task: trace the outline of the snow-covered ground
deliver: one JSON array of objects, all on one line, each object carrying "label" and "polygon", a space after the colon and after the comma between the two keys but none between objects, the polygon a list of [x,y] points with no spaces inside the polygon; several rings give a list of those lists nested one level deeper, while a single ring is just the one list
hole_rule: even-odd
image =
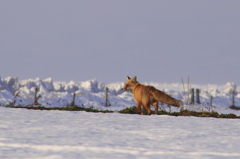
[{"label": "snow-covered ground", "polygon": [[0,159],[7,159],[63,159],[96,158],[149,158],[153,159],[166,158],[182,158],[186,159],[199,158],[211,158],[222,159],[220,158],[236,159],[240,158],[240,123],[238,119],[196,118],[198,117],[177,117],[162,115],[157,115],[147,116],[112,113],[105,114],[101,113],[73,112],[65,111],[46,111],[8,108],[0,107]]},{"label": "snow-covered ground", "polygon": [[[118,82],[105,85],[104,83],[99,82],[95,79],[81,82],[69,81],[71,82],[58,81],[54,81],[50,78],[43,80],[39,78],[18,81],[18,78],[8,77],[4,79],[0,79],[0,106],[5,106],[15,102],[15,106],[19,105],[28,106],[34,103],[34,94],[35,90],[34,87],[38,87],[38,91],[37,96],[41,95],[41,97],[38,101],[42,106],[49,107],[64,107],[70,104],[72,99],[74,91],[76,94],[75,104],[79,106],[90,107],[101,110],[104,109],[118,111],[127,107],[135,106],[136,104],[130,92],[124,92],[120,89],[123,87],[124,82]],[[188,88],[187,84],[184,84],[184,89],[182,83],[174,83],[170,84],[164,83],[143,83],[148,85],[152,85],[176,98],[185,102],[185,108],[188,109],[208,111],[210,99],[210,96],[213,96],[212,109],[220,113],[228,114],[229,112],[240,116],[240,111],[233,110],[228,107],[231,105],[231,91],[233,87],[236,91],[235,100],[235,105],[240,106],[240,92],[234,83],[229,82],[224,85],[212,85],[214,84],[203,85],[191,84],[190,87],[196,89],[200,89],[200,102],[203,104],[193,105],[186,105],[188,97]],[[107,107],[105,106],[106,100],[106,94],[105,92],[107,86],[109,89],[108,95],[111,106]],[[177,107],[172,107],[170,111],[179,111]],[[168,110],[168,109],[165,105],[165,109]]]}]

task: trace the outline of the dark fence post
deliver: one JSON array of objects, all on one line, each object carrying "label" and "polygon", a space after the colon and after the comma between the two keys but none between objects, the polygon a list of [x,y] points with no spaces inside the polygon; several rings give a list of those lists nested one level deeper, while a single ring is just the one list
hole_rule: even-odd
[{"label": "dark fence post", "polygon": [[212,103],[213,97],[211,94],[210,99],[210,107],[212,107]]},{"label": "dark fence post", "polygon": [[200,104],[200,99],[199,95],[200,93],[200,89],[196,89],[196,103]]},{"label": "dark fence post", "polygon": [[34,87],[35,90],[34,95],[34,101],[33,105],[41,105],[38,103],[38,99],[42,96],[41,95],[37,96],[38,88],[39,87]]},{"label": "dark fence post", "polygon": [[235,90],[233,88],[232,91],[232,105],[234,108],[235,104],[235,99],[234,98],[235,94]]},{"label": "dark fence post", "polygon": [[75,101],[76,93],[74,91],[72,101],[70,105],[71,106],[75,106]]},{"label": "dark fence post", "polygon": [[105,102],[105,106],[110,106],[109,100],[108,97],[109,88],[107,87],[106,86],[106,91],[105,95],[106,99]]},{"label": "dark fence post", "polygon": [[190,104],[194,104],[195,103],[194,98],[194,89],[192,87],[191,92],[191,99]]}]

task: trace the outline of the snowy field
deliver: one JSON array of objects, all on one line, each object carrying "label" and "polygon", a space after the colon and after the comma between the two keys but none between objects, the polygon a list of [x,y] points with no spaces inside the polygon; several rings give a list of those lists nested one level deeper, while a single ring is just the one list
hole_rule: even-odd
[{"label": "snowy field", "polygon": [[[40,159],[44,158],[48,159],[85,158],[151,158],[185,158],[214,158],[218,159],[225,158],[240,158],[240,124],[239,119],[227,119],[184,117],[177,117],[162,115],[143,116],[139,115],[119,114],[118,111],[127,107],[135,106],[135,102],[129,92],[123,92],[121,89],[124,83],[120,82],[108,84],[100,83],[96,80],[92,80],[81,82],[69,81],[71,82],[54,81],[50,78],[43,80],[38,78],[19,81],[18,78],[9,77],[4,79],[0,79],[0,159]],[[213,104],[212,109],[220,113],[240,115],[240,111],[230,109],[231,101],[231,89],[236,89],[235,100],[236,105],[240,105],[240,92],[234,83],[227,83],[224,85],[200,85],[192,84],[191,88],[200,88],[200,100],[202,104],[194,105],[186,105],[188,94],[181,83],[170,84],[160,83],[143,83],[152,85],[176,98],[185,101],[185,109],[202,110],[208,111],[210,96],[213,96]],[[75,104],[87,108],[91,107],[96,109],[103,110],[108,109],[116,112],[107,114],[101,113],[73,112],[65,111],[47,111],[7,108],[6,105],[18,105],[29,106],[33,104],[34,98],[34,87],[38,88],[37,96],[41,95],[38,101],[43,107],[64,107],[70,104],[75,91],[76,94]],[[109,89],[108,95],[111,106],[105,107],[106,85]],[[180,111],[175,106],[170,111]],[[164,107],[167,111],[169,107]]]},{"label": "snowy field", "polygon": [[147,116],[112,113],[105,114],[101,113],[73,112],[65,111],[48,111],[17,109],[0,107],[0,158],[3,159],[23,159],[56,159],[103,158],[149,158],[153,159],[166,158],[187,158],[191,159],[202,158],[217,158],[215,159],[227,158],[240,159],[240,123],[238,119],[196,118],[198,117],[177,117],[161,115],[157,115]]}]

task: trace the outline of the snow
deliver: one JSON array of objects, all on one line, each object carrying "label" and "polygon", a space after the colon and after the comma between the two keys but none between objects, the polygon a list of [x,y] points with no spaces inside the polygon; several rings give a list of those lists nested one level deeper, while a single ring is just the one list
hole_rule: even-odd
[{"label": "snow", "polygon": [[79,158],[157,158],[229,158],[240,158],[240,154],[239,150],[240,144],[240,124],[238,119],[196,118],[198,117],[177,117],[162,115],[157,115],[147,116],[112,113],[105,114],[101,113],[75,112],[63,111],[46,111],[8,108],[0,107],[0,157],[5,159],[12,158],[36,159],[45,158],[50,159]]},{"label": "snow", "polygon": [[[238,119],[228,119],[185,117],[177,117],[162,115],[143,116],[139,115],[119,114],[118,110],[135,105],[131,93],[122,91],[123,82],[119,82],[108,84],[100,83],[95,79],[82,82],[65,82],[61,81],[57,82],[50,78],[43,80],[39,78],[19,81],[17,77],[9,77],[0,81],[0,158],[8,159],[9,158],[40,159],[44,158],[51,159],[74,158],[219,158],[240,158],[240,124]],[[199,88],[201,91],[200,96],[201,104],[186,105],[186,101],[188,93],[182,85],[177,83],[172,84],[162,83],[146,83],[166,92],[176,98],[185,102],[185,109],[202,110],[208,110],[209,98],[211,94],[214,97],[212,109],[220,113],[233,113],[240,116],[240,111],[229,109],[229,105],[231,105],[231,90],[235,88],[235,103],[240,105],[240,92],[234,83],[229,82],[225,85],[202,85],[192,84],[190,88]],[[4,106],[11,104],[16,99],[15,105],[31,105],[34,100],[34,87],[38,87],[38,93],[41,97],[38,102],[45,107],[63,107],[70,104],[74,91],[76,94],[75,104],[79,106],[90,107],[98,109],[106,109],[116,111],[108,114],[100,113],[77,112],[61,111],[46,111],[8,108]],[[109,89],[109,99],[111,106],[104,106],[106,85]],[[178,108],[173,107],[170,111],[179,111]],[[169,107],[164,107],[167,111]]]}]

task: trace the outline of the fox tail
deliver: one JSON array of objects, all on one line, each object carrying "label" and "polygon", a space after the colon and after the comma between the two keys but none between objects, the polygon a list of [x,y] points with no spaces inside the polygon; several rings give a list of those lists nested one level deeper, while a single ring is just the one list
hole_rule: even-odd
[{"label": "fox tail", "polygon": [[158,101],[162,102],[166,104],[168,104],[174,106],[180,107],[181,110],[183,110],[183,102],[180,100],[178,100],[163,92],[153,87],[150,87],[150,92],[154,98],[155,99]]}]

